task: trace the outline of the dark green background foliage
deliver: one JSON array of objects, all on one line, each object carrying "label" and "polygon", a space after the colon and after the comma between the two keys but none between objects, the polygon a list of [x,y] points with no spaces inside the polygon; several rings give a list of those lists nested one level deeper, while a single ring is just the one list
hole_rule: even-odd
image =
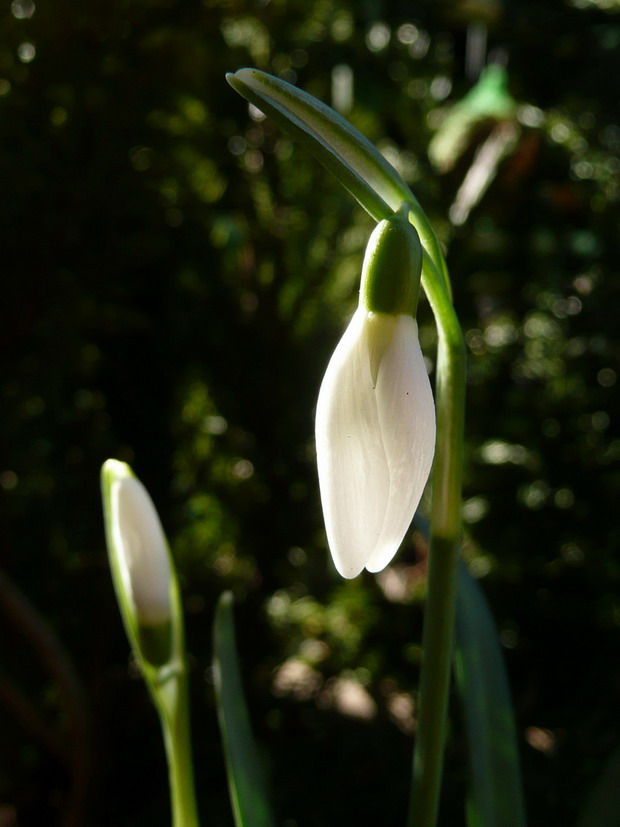
[{"label": "dark green background foliage", "polygon": [[[355,103],[346,113],[401,169],[444,239],[470,358],[465,487],[466,553],[497,618],[513,689],[531,825],[572,825],[620,737],[620,573],[618,396],[619,124],[620,22],[616,0],[435,2],[284,0],[89,0],[18,0],[3,5],[0,33],[0,227],[2,278],[0,344],[0,566],[7,578],[0,592],[0,823],[20,826],[169,824],[164,761],[154,712],[130,661],[107,570],[98,485],[99,465],[110,456],[130,462],[158,504],[178,562],[187,614],[199,796],[207,824],[231,825],[210,673],[210,629],[215,599],[225,587],[235,590],[241,651],[254,726],[268,758],[278,816],[287,827],[338,824],[402,825],[406,804],[423,595],[424,545],[416,535],[407,540],[388,575],[343,582],[334,574],[325,544],[314,464],[313,408],[324,367],[356,300],[361,257],[372,222],[338,185],[226,86],[224,73],[250,64],[291,80],[329,103],[352,75]],[[442,173],[432,166],[427,150],[451,106],[468,92],[481,65],[465,68],[467,48],[485,30],[488,54],[506,64],[515,110],[507,117],[515,139],[482,198],[462,226],[451,226],[449,209],[477,151],[496,126],[487,119],[476,122]],[[443,823],[462,825],[466,749],[460,710],[455,702],[447,759]],[[427,305],[421,303],[421,337],[432,368],[436,337]],[[81,686],[63,690],[63,650]],[[47,625],[63,644],[55,650]],[[9,583],[23,594],[11,602]]]}]

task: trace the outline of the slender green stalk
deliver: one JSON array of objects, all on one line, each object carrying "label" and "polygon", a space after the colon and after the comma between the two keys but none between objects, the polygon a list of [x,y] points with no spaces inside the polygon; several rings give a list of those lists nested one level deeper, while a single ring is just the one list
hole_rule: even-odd
[{"label": "slender green stalk", "polygon": [[438,438],[433,475],[433,493],[431,523],[431,545],[429,557],[428,586],[423,635],[423,658],[419,699],[418,725],[414,753],[413,778],[408,827],[436,827],[446,732],[447,711],[452,659],[458,557],[461,541],[461,490],[465,389],[465,350],[461,330],[444,283],[444,279],[429,257],[425,255],[423,269],[423,285],[435,315],[439,334],[436,397]]},{"label": "slender green stalk", "polygon": [[166,677],[164,682],[151,690],[159,713],[164,740],[168,767],[172,814],[172,827],[195,827],[199,826],[195,793],[193,767],[191,751],[187,678],[184,668]]}]

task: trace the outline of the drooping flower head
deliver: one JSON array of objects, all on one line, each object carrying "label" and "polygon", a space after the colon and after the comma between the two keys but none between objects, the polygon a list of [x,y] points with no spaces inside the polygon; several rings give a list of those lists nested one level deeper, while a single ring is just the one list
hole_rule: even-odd
[{"label": "drooping flower head", "polygon": [[419,289],[422,255],[418,236],[405,214],[397,214],[379,223],[371,235],[364,259],[359,306],[330,360],[319,394],[316,417],[316,445],[320,488],[328,542],[338,572],[348,579],[356,576],[365,568],[375,573],[385,567],[399,548],[421,498],[432,464],[435,442],[435,409],[431,388],[419,342],[415,314]]}]

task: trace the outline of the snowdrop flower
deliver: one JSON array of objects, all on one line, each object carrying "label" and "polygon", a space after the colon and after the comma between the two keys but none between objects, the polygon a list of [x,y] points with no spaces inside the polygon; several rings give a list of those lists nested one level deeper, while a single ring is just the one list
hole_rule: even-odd
[{"label": "snowdrop flower", "polygon": [[370,239],[364,260],[359,306],[330,361],[319,394],[316,417],[316,444],[320,489],[328,542],[338,573],[352,579],[365,568],[374,573],[383,569],[395,555],[411,522],[430,473],[435,446],[435,410],[432,392],[419,342],[415,315],[421,268],[421,249],[418,236],[405,215],[397,214],[378,224]]},{"label": "snowdrop flower", "polygon": [[161,663],[168,659],[171,642],[171,604],[172,574],[167,542],[155,507],[143,484],[136,478],[128,464],[109,459],[102,468],[102,484],[108,549],[117,597],[128,633],[142,656],[152,663]]}]

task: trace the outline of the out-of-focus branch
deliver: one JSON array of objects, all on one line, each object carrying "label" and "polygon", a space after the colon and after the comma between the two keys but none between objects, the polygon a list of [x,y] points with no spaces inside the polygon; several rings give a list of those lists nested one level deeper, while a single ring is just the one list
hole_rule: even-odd
[{"label": "out-of-focus branch", "polygon": [[34,706],[15,684],[4,676],[0,676],[0,705],[4,707],[34,739],[40,743],[62,763],[67,764],[68,760],[66,747],[50,725],[46,723],[36,710]]},{"label": "out-of-focus branch", "polygon": [[[58,688],[58,703],[63,712],[68,746],[66,750],[59,748],[70,773],[71,784],[63,818],[63,827],[80,827],[84,822],[84,809],[91,763],[90,730],[89,716],[83,689],[75,668],[63,645],[53,630],[28,599],[6,575],[0,571],[0,607],[17,630],[29,641]],[[11,708],[28,731],[60,758],[58,746],[52,747],[52,739],[49,728],[41,720],[29,702],[5,680],[0,685],[0,700]]]}]

